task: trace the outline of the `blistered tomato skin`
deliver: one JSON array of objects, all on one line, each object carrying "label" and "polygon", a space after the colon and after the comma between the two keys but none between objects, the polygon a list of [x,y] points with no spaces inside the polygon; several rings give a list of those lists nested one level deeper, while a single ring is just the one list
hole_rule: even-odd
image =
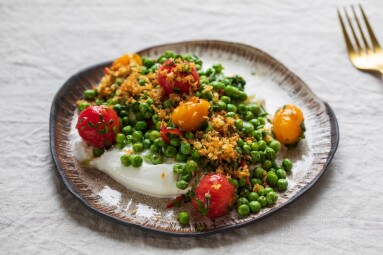
[{"label": "blistered tomato skin", "polygon": [[294,144],[298,142],[299,138],[303,133],[302,125],[304,121],[304,117],[302,111],[298,107],[294,105],[289,104],[282,107],[277,110],[273,119],[273,132],[276,139],[283,144],[288,145]]},{"label": "blistered tomato skin", "polygon": [[188,101],[182,104],[175,108],[171,116],[172,122],[178,126],[180,130],[185,131],[192,131],[197,130],[200,126],[206,119],[209,113],[210,103],[204,99],[200,99],[195,96]]},{"label": "blistered tomato skin", "polygon": [[188,93],[191,87],[194,86],[197,90],[200,85],[200,81],[198,73],[196,69],[192,64],[185,61],[179,62],[174,61],[173,59],[169,59],[164,62],[158,69],[158,81],[160,85],[163,89],[166,95],[179,92],[182,93]]},{"label": "blistered tomato skin", "polygon": [[115,139],[116,135],[120,130],[120,126],[118,117],[116,113],[113,109],[101,106],[91,106],[82,111],[79,116],[76,127],[78,131],[80,136],[90,145],[96,148],[103,148],[115,144]]},{"label": "blistered tomato skin", "polygon": [[[206,216],[210,218],[215,218],[223,216],[228,213],[231,209],[235,201],[235,189],[233,185],[229,182],[226,176],[221,174],[212,173],[202,176],[194,191],[195,195],[192,199],[192,204],[194,208],[198,211],[203,214],[204,210],[206,210],[205,213],[207,212]],[[207,208],[207,203],[209,205]]]}]

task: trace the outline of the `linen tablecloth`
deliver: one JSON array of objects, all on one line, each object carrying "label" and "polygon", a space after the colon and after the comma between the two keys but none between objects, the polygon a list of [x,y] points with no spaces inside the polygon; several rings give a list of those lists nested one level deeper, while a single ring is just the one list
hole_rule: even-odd
[{"label": "linen tablecloth", "polygon": [[[193,254],[382,254],[383,250],[383,154],[381,150],[383,141],[383,82],[380,78],[356,70],[348,60],[336,12],[337,7],[347,6],[358,1],[320,1],[316,0],[296,1],[291,0],[279,1],[150,1],[146,0],[82,1],[50,1],[0,0],[0,245],[0,254]],[[51,103],[56,92],[71,75],[90,65],[112,59],[124,53],[163,43],[195,39],[217,39],[244,43],[260,48],[278,59],[304,80],[317,95],[329,103],[334,110],[340,126],[340,145],[328,169],[312,189],[295,202],[267,218],[240,229],[198,238],[179,238],[157,235],[117,224],[101,218],[92,213],[70,195],[56,175],[49,148],[48,122]],[[362,1],[379,40],[383,43],[383,1]]]}]

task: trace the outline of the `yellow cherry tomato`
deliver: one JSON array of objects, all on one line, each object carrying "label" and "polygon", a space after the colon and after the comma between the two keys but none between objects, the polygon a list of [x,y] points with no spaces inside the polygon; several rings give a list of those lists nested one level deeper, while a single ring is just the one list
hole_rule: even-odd
[{"label": "yellow cherry tomato", "polygon": [[273,119],[273,132],[277,140],[282,143],[286,145],[293,144],[297,143],[299,138],[303,133],[302,125],[304,118],[302,111],[298,107],[294,105],[289,104],[282,107],[277,110]]},{"label": "yellow cherry tomato", "polygon": [[200,99],[195,96],[188,101],[179,105],[179,106],[175,108],[171,116],[172,122],[178,126],[180,130],[185,131],[192,131],[198,129],[205,120],[209,113],[210,103],[204,99]]},{"label": "yellow cherry tomato", "polygon": [[141,57],[137,54],[134,54],[128,53],[121,56],[114,61],[112,65],[112,69],[114,70],[118,70],[120,67],[129,65],[132,61],[141,66],[142,66],[142,61]]}]

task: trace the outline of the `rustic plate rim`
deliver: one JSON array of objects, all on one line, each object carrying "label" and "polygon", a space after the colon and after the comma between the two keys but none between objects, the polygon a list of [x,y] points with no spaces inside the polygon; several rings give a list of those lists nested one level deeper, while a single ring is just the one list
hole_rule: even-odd
[{"label": "rustic plate rim", "polygon": [[70,81],[81,74],[93,69],[108,65],[112,61],[107,61],[92,65],[82,69],[70,77],[60,88],[56,93],[51,105],[49,121],[50,150],[54,163],[57,175],[71,195],[83,204],[88,210],[105,219],[124,225],[133,227],[142,230],[167,236],[186,237],[206,236],[222,232],[233,229],[237,229],[253,223],[270,215],[294,202],[306,192],[311,189],[327,169],[337,150],[339,142],[339,128],[337,119],[333,110],[328,103],[318,97],[305,82],[281,62],[265,52],[256,47],[237,42],[218,40],[192,40],[190,41],[185,41],[173,42],[147,47],[136,52],[138,53],[165,46],[184,44],[207,43],[211,43],[226,44],[234,46],[238,46],[256,50],[264,54],[269,58],[277,62],[288,71],[311,92],[311,94],[324,104],[329,118],[331,129],[331,147],[326,161],[322,170],[316,175],[314,179],[281,206],[272,209],[268,212],[258,218],[245,222],[235,224],[216,229],[210,230],[206,232],[173,232],[157,229],[142,225],[124,221],[116,217],[107,214],[91,206],[88,201],[75,190],[71,182],[66,176],[63,169],[59,163],[58,156],[55,145],[55,129],[56,125],[55,118],[58,106],[59,97],[67,90],[71,87]]}]

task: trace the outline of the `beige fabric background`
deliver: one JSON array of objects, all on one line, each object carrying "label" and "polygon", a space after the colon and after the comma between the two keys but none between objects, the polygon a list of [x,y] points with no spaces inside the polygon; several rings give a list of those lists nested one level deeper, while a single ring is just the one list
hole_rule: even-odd
[{"label": "beige fabric background", "polygon": [[[80,1],[61,0],[55,1],[0,0],[0,244],[0,254],[247,254],[383,254],[383,152],[383,80],[354,69],[348,60],[335,9],[357,1],[286,0],[282,1],[150,1],[146,0]],[[192,39],[217,39],[241,42],[255,46],[273,55],[307,82],[312,90],[332,106],[339,121],[341,138],[338,150],[328,170],[312,189],[293,204],[265,219],[241,229],[202,238],[172,238],[149,233],[112,223],[91,213],[71,196],[56,176],[49,149],[48,122],[51,103],[57,90],[75,72],[92,64],[112,59],[123,53],[162,43]],[[383,0],[362,1],[380,40],[383,44]]]}]

